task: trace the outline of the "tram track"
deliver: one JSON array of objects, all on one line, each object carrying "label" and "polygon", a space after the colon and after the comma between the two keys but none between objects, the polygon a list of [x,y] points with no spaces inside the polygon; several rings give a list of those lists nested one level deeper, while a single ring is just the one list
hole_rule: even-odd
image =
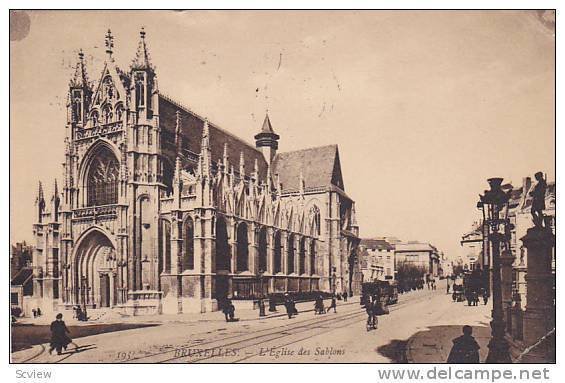
[{"label": "tram track", "polygon": [[[192,334],[190,338],[198,338],[178,345],[165,345],[160,347],[161,351],[132,357],[125,360],[115,360],[120,363],[168,363],[186,359],[187,363],[205,362],[219,358],[225,363],[228,358],[232,362],[241,362],[257,356],[258,352],[246,352],[244,356],[240,354],[227,356],[216,354],[199,356],[198,352],[190,358],[186,355],[182,355],[182,350],[196,349],[201,350],[224,349],[228,348],[242,350],[272,342],[278,342],[268,348],[276,349],[300,342],[314,336],[319,336],[350,325],[365,318],[366,314],[364,310],[359,311],[355,307],[343,314],[339,313],[335,315],[328,314],[283,325],[279,325],[275,328],[268,328],[248,331],[244,327],[233,328],[238,332],[234,334],[219,334],[212,339],[202,339],[214,332],[219,332],[228,329],[220,329]],[[390,314],[409,304],[415,304],[430,299],[430,294],[412,298],[408,296],[406,300],[401,299],[397,304],[389,306]],[[21,362],[30,363],[38,362],[42,355],[46,354],[45,346],[41,344],[41,351],[35,355]],[[72,355],[68,355],[60,360],[48,362],[55,363],[71,362]],[[284,342],[284,339],[292,338],[298,336],[300,338]],[[337,306],[345,309],[350,305]],[[299,336],[305,332],[307,336]]]},{"label": "tram track", "polygon": [[[291,337],[308,331],[308,336],[274,347],[268,347],[271,349],[276,349],[302,341],[312,337],[322,335],[350,325],[356,322],[360,319],[366,317],[365,311],[358,312],[356,311],[327,320],[326,318],[317,318],[313,321],[308,319],[308,323],[300,322],[300,325],[290,328],[287,326],[280,327],[275,331],[248,339],[243,339],[233,342],[216,346],[223,348],[230,347],[240,350],[248,348],[276,340]],[[410,303],[417,303],[423,301],[428,300],[430,296],[426,295],[425,296],[397,303],[388,310],[395,312]],[[223,357],[219,355],[213,355],[189,360],[187,363],[196,363],[215,358]],[[325,331],[317,332],[314,336],[310,331],[320,328],[319,324],[332,325]],[[259,353],[247,354],[242,358],[231,361],[233,362],[240,362],[258,355]],[[159,362],[162,363],[172,362],[187,357],[183,356],[170,358]],[[251,339],[255,340],[261,338],[260,340],[248,345],[244,344]],[[347,319],[347,322],[338,326],[331,324],[342,322]],[[289,333],[288,331],[292,331],[298,329],[301,331]],[[263,338],[271,336],[273,338],[265,339]],[[236,336],[230,338],[233,339],[238,337]],[[215,342],[207,342],[210,344]]]}]

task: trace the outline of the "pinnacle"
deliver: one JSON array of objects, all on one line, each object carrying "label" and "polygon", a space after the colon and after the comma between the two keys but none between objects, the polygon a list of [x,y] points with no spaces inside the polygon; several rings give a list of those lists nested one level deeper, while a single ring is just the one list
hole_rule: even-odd
[{"label": "pinnacle", "polygon": [[69,85],[72,87],[84,87],[88,85],[88,80],[85,66],[84,61],[84,54],[81,48],[78,54],[78,61],[75,70],[75,72],[71,80]]},{"label": "pinnacle", "polygon": [[132,63],[131,68],[134,69],[147,69],[154,70],[154,68],[150,62],[150,56],[147,47],[145,37],[146,37],[146,33],[143,26],[140,31],[140,40],[138,44],[136,55]]}]

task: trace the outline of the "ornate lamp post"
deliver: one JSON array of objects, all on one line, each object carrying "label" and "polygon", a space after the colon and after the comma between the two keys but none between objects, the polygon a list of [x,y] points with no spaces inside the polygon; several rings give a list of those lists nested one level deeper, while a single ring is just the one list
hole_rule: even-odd
[{"label": "ornate lamp post", "polygon": [[[501,187],[503,178],[491,178],[487,180],[491,189],[485,191],[484,195],[480,195],[479,205],[485,212],[488,239],[491,244],[492,252],[492,292],[493,302],[491,328],[491,339],[488,345],[489,352],[485,363],[511,363],[509,351],[509,346],[505,338],[505,327],[502,296],[501,274],[500,269],[500,252],[501,244],[508,240],[505,235],[508,231],[505,229],[509,222],[506,216],[510,194],[503,191]],[[501,232],[501,225],[503,228]]]}]

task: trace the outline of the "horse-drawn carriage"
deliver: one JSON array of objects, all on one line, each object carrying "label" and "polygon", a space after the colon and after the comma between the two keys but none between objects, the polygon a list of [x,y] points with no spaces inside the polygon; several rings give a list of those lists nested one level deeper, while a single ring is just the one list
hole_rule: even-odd
[{"label": "horse-drawn carriage", "polygon": [[372,296],[378,296],[384,305],[389,305],[394,304],[398,302],[398,286],[396,281],[376,281],[374,282],[366,282],[362,284],[361,298],[360,303],[363,307],[369,299],[370,300]]}]

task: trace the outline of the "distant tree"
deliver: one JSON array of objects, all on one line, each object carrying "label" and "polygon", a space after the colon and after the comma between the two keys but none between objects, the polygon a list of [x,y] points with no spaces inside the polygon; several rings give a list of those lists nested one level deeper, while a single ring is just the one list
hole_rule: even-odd
[{"label": "distant tree", "polygon": [[410,286],[420,280],[424,278],[426,271],[425,267],[408,262],[402,262],[397,265],[396,269],[397,271],[397,279],[399,283],[405,285]]}]

